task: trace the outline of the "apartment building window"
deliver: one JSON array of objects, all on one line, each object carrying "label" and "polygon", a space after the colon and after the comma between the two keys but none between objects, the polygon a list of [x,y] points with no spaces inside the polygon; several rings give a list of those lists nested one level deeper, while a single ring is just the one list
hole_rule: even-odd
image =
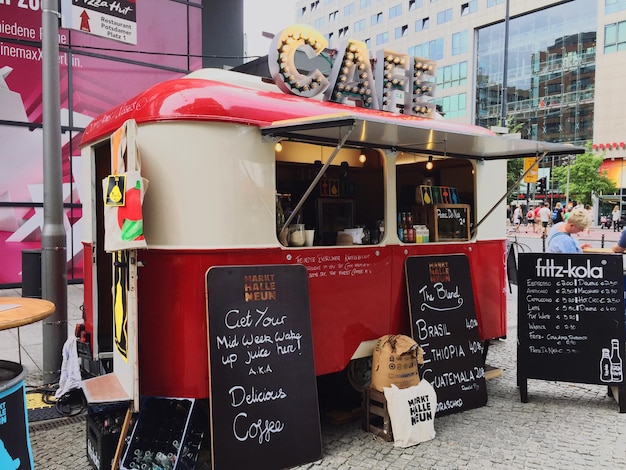
[{"label": "apartment building window", "polygon": [[487,5],[488,9],[490,7],[496,6],[496,5],[504,3],[505,0],[487,0]]},{"label": "apartment building window", "polygon": [[468,52],[468,31],[466,30],[452,35],[452,56],[462,54]]},{"label": "apartment building window", "polygon": [[607,14],[625,10],[626,8],[626,0],[605,0],[605,13]]},{"label": "apartment building window", "polygon": [[360,8],[363,9],[368,7],[371,6],[371,0],[360,0]]},{"label": "apartment building window", "polygon": [[467,93],[460,93],[462,94],[452,95],[436,99],[434,102],[439,107],[446,118],[462,117],[466,115],[467,111]]},{"label": "apartment building window", "polygon": [[365,19],[363,19],[356,21],[354,24],[354,29],[355,33],[366,29],[366,24]]},{"label": "apartment building window", "polygon": [[442,11],[437,14],[437,24],[442,24],[448,22],[452,20],[453,11],[452,9],[448,9],[443,11]]},{"label": "apartment building window", "polygon": [[319,5],[319,0],[316,0],[310,4],[310,10],[313,11],[317,9]]},{"label": "apartment building window", "polygon": [[299,17],[303,17],[305,15],[306,11],[306,6],[305,6],[301,8],[298,15]]},{"label": "apartment building window", "polygon": [[371,16],[371,25],[373,26],[382,23],[383,19],[383,13],[381,12]]},{"label": "apartment building window", "polygon": [[402,15],[402,8],[401,4],[399,4],[394,6],[389,9],[389,19],[391,19]]},{"label": "apartment building window", "polygon": [[467,73],[468,69],[466,61],[461,62],[437,68],[436,81],[438,89],[444,89],[468,84],[467,83]]},{"label": "apartment building window", "polygon": [[384,32],[379,34],[376,36],[376,45],[381,45],[387,43],[389,40],[389,36],[388,32]]},{"label": "apartment building window", "polygon": [[425,17],[425,18],[417,20],[415,23],[415,31],[417,32],[425,30],[429,28],[429,17]]},{"label": "apartment building window", "polygon": [[444,46],[443,38],[439,38],[434,40],[413,46],[409,47],[408,52],[409,55],[414,56],[421,57],[433,60],[440,60],[444,58],[443,49],[443,44]]},{"label": "apartment building window", "polygon": [[371,38],[367,38],[363,41],[365,44],[367,49],[369,50],[371,46]]},{"label": "apartment building window", "polygon": [[622,21],[622,22],[605,25],[604,53],[606,54],[624,50],[626,50],[626,21]]},{"label": "apartment building window", "polygon": [[320,29],[324,26],[324,17],[318,17],[320,18],[316,18],[314,22],[315,28],[319,30]]},{"label": "apartment building window", "polygon": [[395,37],[396,39],[407,36],[408,32],[408,25],[406,25],[399,27],[395,28]]},{"label": "apartment building window", "polygon": [[354,3],[350,3],[344,7],[344,17],[347,16],[349,16],[354,13]]},{"label": "apartment building window", "polygon": [[326,0],[323,2],[327,5],[331,4],[335,2],[335,0]]},{"label": "apartment building window", "polygon": [[333,22],[336,21],[338,13],[338,10],[335,11],[330,13],[328,17],[329,18],[329,22]]},{"label": "apartment building window", "polygon": [[338,37],[341,38],[347,36],[349,28],[350,27],[346,26],[344,27],[339,29],[338,33]]},{"label": "apartment building window", "polygon": [[422,0],[409,0],[409,11],[412,11],[422,7],[423,3]]},{"label": "apartment building window", "polygon": [[476,12],[477,10],[477,0],[470,0],[469,2],[462,5],[461,8],[461,16],[465,16]]},{"label": "apartment building window", "polygon": [[329,33],[325,35],[328,42],[328,46],[331,47],[332,47],[332,42],[334,37],[334,33],[332,32]]}]

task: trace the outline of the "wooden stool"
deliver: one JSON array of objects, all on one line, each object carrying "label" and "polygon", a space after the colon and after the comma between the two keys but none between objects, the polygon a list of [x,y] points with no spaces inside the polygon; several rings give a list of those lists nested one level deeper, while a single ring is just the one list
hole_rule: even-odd
[{"label": "wooden stool", "polygon": [[362,426],[363,430],[373,433],[387,441],[393,441],[393,436],[390,418],[387,407],[387,402],[385,398],[384,393],[372,388],[366,388],[363,393],[363,413]]}]

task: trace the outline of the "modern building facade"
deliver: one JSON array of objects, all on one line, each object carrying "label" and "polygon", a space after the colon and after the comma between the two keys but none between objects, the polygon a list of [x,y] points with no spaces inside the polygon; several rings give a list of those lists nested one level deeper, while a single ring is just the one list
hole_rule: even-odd
[{"label": "modern building facade", "polygon": [[370,52],[386,49],[434,60],[437,64],[437,85],[435,102],[446,119],[488,127],[498,125],[516,126],[525,138],[582,145],[592,141],[594,150],[605,156],[605,166],[618,188],[625,188],[626,181],[621,172],[626,154],[625,116],[626,96],[620,92],[626,56],[626,0],[517,1],[501,0],[298,0],[297,5],[298,22],[312,26],[327,36],[330,48],[340,47],[342,39],[350,38],[366,42]]},{"label": "modern building facade", "polygon": [[[124,7],[132,8],[136,26],[136,44],[125,43],[73,29],[59,28],[59,55],[61,136],[63,167],[63,195],[68,271],[68,280],[79,280],[83,277],[81,234],[84,225],[92,221],[83,221],[80,188],[81,169],[80,144],[83,130],[92,118],[157,83],[186,74],[199,68],[233,66],[243,63],[243,0],[167,0],[137,1],[122,1]],[[42,39],[42,1],[0,1],[0,287],[18,285],[22,283],[22,258],[24,253],[39,250],[43,217],[43,170]]]}]

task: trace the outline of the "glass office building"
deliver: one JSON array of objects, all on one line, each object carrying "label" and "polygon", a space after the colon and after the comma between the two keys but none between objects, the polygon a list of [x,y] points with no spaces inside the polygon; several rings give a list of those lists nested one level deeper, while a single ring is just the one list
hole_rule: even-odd
[{"label": "glass office building", "polygon": [[[593,138],[594,99],[596,62],[596,17],[595,0],[577,0],[514,18],[509,20],[508,49],[504,50],[506,28],[504,22],[476,29],[476,103],[475,124],[487,127],[499,124],[503,118],[512,120],[512,125],[520,125],[523,136],[535,140],[583,144]],[[503,107],[503,86],[506,86],[506,103]]]}]

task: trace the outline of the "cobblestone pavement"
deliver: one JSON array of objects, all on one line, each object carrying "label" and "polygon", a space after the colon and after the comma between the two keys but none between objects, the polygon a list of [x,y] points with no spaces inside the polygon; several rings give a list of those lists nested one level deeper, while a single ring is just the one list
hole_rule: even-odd
[{"label": "cobblestone pavement", "polygon": [[[487,358],[488,364],[502,369],[502,376],[487,381],[488,403],[484,407],[438,418],[435,422],[436,439],[406,449],[394,448],[393,444],[362,430],[358,419],[339,425],[322,420],[323,455],[320,460],[297,467],[301,469],[555,469],[626,468],[626,413],[619,414],[616,400],[607,396],[606,386],[545,381],[528,379],[529,403],[521,403],[516,382],[517,289],[513,285],[513,292],[508,294],[507,339],[492,341]],[[57,470],[90,468],[86,456],[86,423],[84,414],[77,417],[30,423],[30,437],[36,469]],[[81,286],[71,286],[69,298],[75,297]],[[0,295],[13,295],[0,291]]]}]

